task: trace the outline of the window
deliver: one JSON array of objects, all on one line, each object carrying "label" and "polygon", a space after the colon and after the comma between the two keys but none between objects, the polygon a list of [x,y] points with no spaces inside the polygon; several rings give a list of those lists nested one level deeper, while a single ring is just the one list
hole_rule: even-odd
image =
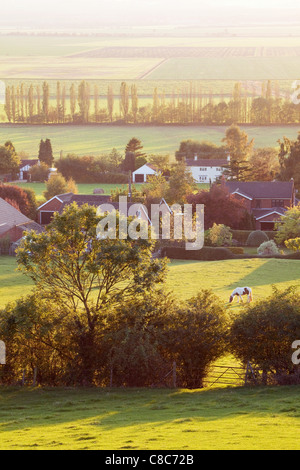
[{"label": "window", "polygon": [[199,181],[207,181],[207,176],[200,176],[199,179]]},{"label": "window", "polygon": [[207,168],[201,168],[200,166],[199,170],[202,171],[207,171]]},{"label": "window", "polygon": [[285,200],[279,199],[281,200],[277,199],[273,199],[275,200],[272,200],[272,207],[283,207],[285,206],[284,201]]}]

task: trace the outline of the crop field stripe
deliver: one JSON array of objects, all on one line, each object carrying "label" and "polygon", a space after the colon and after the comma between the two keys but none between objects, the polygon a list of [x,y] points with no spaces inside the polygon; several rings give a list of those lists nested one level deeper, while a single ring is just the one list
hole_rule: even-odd
[{"label": "crop field stripe", "polygon": [[164,63],[168,61],[170,59],[163,59],[160,63],[151,68],[151,69],[144,73],[139,77],[138,78],[139,80],[146,79],[148,75],[149,75],[157,69],[161,67]]}]

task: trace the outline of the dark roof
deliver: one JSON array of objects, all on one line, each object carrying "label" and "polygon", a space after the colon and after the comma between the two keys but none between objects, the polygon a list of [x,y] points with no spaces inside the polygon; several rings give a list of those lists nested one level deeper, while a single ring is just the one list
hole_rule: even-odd
[{"label": "dark roof", "polygon": [[198,158],[197,160],[191,159],[187,159],[186,162],[187,166],[200,167],[204,166],[211,167],[224,167],[228,165],[228,161],[225,159],[202,159]]},{"label": "dark roof", "polygon": [[265,198],[284,199],[292,199],[293,195],[294,184],[293,181],[285,182],[278,181],[266,182],[247,182],[227,181],[226,185],[231,193],[237,192],[253,199]]},{"label": "dark roof", "polygon": [[266,216],[275,212],[281,215],[284,215],[286,211],[286,209],[281,207],[271,207],[273,208],[265,209],[253,209],[252,212],[255,218],[257,219],[262,218]]},{"label": "dark roof", "polygon": [[110,203],[111,199],[111,196],[107,195],[76,195],[72,193],[56,196],[60,199],[63,200],[63,204],[58,212],[62,213],[65,207],[70,204],[75,203],[79,206],[81,206],[85,204],[87,204],[91,206],[97,207],[102,204],[106,203]]},{"label": "dark roof", "polygon": [[45,230],[43,227],[36,222],[32,221],[27,222],[29,223],[23,223],[17,226],[20,228],[25,231],[30,231],[32,230],[39,234],[40,233],[44,232]]},{"label": "dark roof", "polygon": [[20,169],[28,165],[32,166],[36,165],[39,161],[38,159],[33,160],[31,159],[24,159],[26,160],[21,160],[21,162],[19,166]]}]

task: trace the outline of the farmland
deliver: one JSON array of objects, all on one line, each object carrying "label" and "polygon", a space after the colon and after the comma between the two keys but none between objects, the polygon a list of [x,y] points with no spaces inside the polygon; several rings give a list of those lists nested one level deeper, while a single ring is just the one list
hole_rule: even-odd
[{"label": "farmland", "polygon": [[[55,158],[59,158],[61,150],[65,155],[71,153],[79,155],[101,155],[109,153],[113,147],[123,153],[127,144],[132,137],[137,137],[142,141],[146,154],[167,154],[174,156],[175,152],[179,147],[179,143],[183,140],[191,139],[200,141],[205,140],[220,145],[225,135],[226,126],[152,126],[148,127],[142,126],[112,126],[108,125],[70,126],[64,126],[54,125],[48,126],[0,125],[0,142],[5,143],[8,139],[13,142],[18,152],[24,152],[33,158],[37,157],[40,139],[50,138]],[[293,140],[297,138],[299,126],[247,126],[242,128],[248,133],[250,139],[255,138],[255,147],[278,147],[278,139],[285,136]]]},{"label": "farmland", "polygon": [[159,79],[163,80],[170,79],[175,76],[179,79],[188,80],[200,79],[227,80],[263,80],[274,79],[278,80],[295,79],[299,75],[300,59],[298,56],[293,58],[284,56],[282,57],[271,56],[266,58],[249,56],[251,57],[240,56],[234,57],[226,54],[218,58],[214,57],[192,58],[173,58],[163,63],[154,70],[145,76],[145,78],[155,80]]},{"label": "farmland", "polygon": [[[166,450],[225,449],[300,449],[297,433],[300,408],[298,403],[299,387],[220,388],[197,390],[167,389],[105,389],[23,388],[2,387],[0,391],[0,409],[1,449],[92,449],[105,450],[162,449]],[[240,283],[254,286],[255,301],[262,299],[270,293],[272,282],[282,288],[299,283],[299,261],[254,259],[250,260],[232,260],[217,262],[192,262],[174,261],[170,263],[167,285],[182,300],[196,294],[202,288],[211,288],[225,303],[232,288]],[[30,292],[33,285],[21,273],[15,274],[16,263],[14,258],[0,257],[0,306]],[[237,314],[243,306],[235,305],[231,310]]]},{"label": "farmland", "polygon": [[0,404],[1,448],[12,450],[22,449],[49,450],[132,450],[137,449],[154,450],[218,450],[222,449],[251,450],[299,450],[298,430],[299,426],[299,386],[292,387],[264,387],[241,389],[189,390],[101,389],[32,389],[2,388],[0,392]]},{"label": "farmland", "polygon": [[[258,259],[246,259],[244,260],[232,260],[208,262],[186,261],[170,261],[167,283],[167,288],[171,291],[180,299],[187,299],[195,295],[202,289],[212,289],[224,302],[228,301],[229,295],[233,289],[241,284],[253,286],[255,300],[260,300],[271,294],[273,284],[283,288],[299,283],[300,276],[298,260]],[[8,257],[0,257],[0,308],[4,307],[6,303],[30,292],[32,287],[31,283],[27,277],[16,271],[16,259]],[[232,307],[237,312],[240,307],[236,305]]]},{"label": "farmland", "polygon": [[[136,35],[112,36],[108,35],[84,37],[20,35],[16,36],[0,35],[0,49],[1,53],[0,78],[5,79],[73,79],[132,79],[149,78],[184,79],[188,80],[206,78],[215,80],[229,78],[235,80],[244,78],[257,80],[264,79],[298,79],[300,47],[299,37],[285,37],[281,38],[265,37],[200,37],[190,37],[185,30],[182,38],[179,33],[172,38],[172,32],[162,37],[156,36]],[[191,67],[190,59],[195,60],[195,67]],[[244,35],[240,30],[238,35]]]}]

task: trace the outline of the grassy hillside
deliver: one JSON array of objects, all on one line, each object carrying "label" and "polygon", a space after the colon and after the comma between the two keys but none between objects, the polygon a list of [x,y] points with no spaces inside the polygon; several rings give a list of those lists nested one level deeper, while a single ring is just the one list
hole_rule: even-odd
[{"label": "grassy hillside", "polygon": [[[133,136],[142,141],[146,154],[154,154],[158,153],[174,155],[181,141],[188,140],[209,141],[221,146],[227,127],[225,126],[211,126],[207,127],[191,126],[157,126],[153,127],[133,126],[111,126],[107,125],[71,126],[38,126],[2,125],[0,127],[0,145],[8,140],[13,142],[18,152],[24,151],[32,158],[37,158],[40,140],[48,138],[51,140],[55,158],[59,158],[61,150],[65,154],[72,153],[79,155],[99,155],[108,154],[114,147],[124,154],[126,145]],[[299,126],[263,126],[259,127],[247,126],[242,128],[246,131],[250,139],[255,138],[255,147],[278,147],[278,140],[285,136],[293,140],[297,138]]]},{"label": "grassy hillside", "polygon": [[[271,293],[273,283],[282,288],[292,285],[299,284],[300,276],[299,261],[295,260],[267,259],[247,259],[243,260],[232,260],[209,262],[185,261],[170,261],[167,283],[167,288],[172,291],[179,299],[187,299],[195,295],[202,289],[212,289],[224,302],[228,301],[231,291],[237,286],[249,286],[253,288],[255,300],[263,299]],[[6,303],[30,292],[32,285],[27,277],[16,271],[17,264],[15,258],[7,257],[0,257],[0,308],[4,307]],[[237,304],[231,308],[237,309],[242,308]]]},{"label": "grassy hillside", "polygon": [[134,389],[130,390],[66,389],[0,389],[0,407],[1,449],[18,450],[69,449],[120,450],[147,449],[166,450],[200,450],[233,449],[300,450],[298,434],[300,412],[299,399],[299,387],[290,387],[213,390],[156,390]]}]

